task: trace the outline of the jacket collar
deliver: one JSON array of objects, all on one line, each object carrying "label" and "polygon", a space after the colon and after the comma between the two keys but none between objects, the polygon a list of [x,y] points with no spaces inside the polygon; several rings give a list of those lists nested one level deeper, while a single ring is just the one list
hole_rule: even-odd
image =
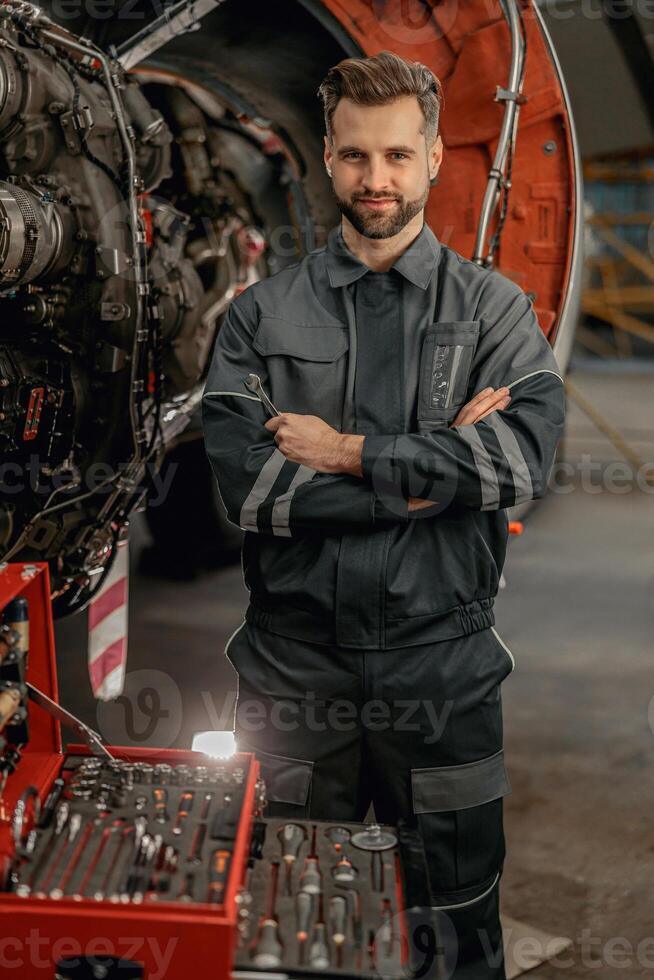
[{"label": "jacket collar", "polygon": [[[391,267],[402,274],[409,281],[423,290],[427,288],[438,260],[441,244],[425,222],[421,231]],[[326,247],[326,263],[331,287],[340,287],[352,283],[371,270],[350,251],[342,237],[342,227],[340,224],[329,231]]]}]

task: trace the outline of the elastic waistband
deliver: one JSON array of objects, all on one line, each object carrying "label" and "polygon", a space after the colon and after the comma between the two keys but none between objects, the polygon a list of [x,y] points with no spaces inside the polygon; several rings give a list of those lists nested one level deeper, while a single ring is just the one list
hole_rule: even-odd
[{"label": "elastic waistband", "polygon": [[[406,618],[402,620],[385,621],[385,643],[345,642],[341,639],[337,646],[348,649],[391,649],[417,645],[469,635],[495,625],[493,596],[471,602],[439,614]],[[251,601],[246,611],[245,618],[248,623],[276,634],[317,644],[337,645],[335,623],[296,607],[279,607],[272,609]]]}]

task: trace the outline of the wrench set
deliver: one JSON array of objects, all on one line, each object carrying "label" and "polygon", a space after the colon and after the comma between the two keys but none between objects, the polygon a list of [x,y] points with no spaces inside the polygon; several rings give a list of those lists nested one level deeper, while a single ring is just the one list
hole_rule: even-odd
[{"label": "wrench set", "polygon": [[236,971],[257,970],[309,973],[316,971],[347,975],[407,976],[402,960],[403,920],[399,904],[402,890],[398,876],[400,864],[397,838],[392,829],[371,825],[266,819],[256,826],[263,838],[254,859],[250,861],[244,890],[238,897],[238,945],[235,962]]},{"label": "wrench set", "polygon": [[92,756],[69,759],[54,783],[33,829],[27,837],[10,875],[9,889],[19,897],[88,899],[116,903],[168,902],[222,904],[243,804],[247,770],[232,763],[189,766],[108,760]]}]

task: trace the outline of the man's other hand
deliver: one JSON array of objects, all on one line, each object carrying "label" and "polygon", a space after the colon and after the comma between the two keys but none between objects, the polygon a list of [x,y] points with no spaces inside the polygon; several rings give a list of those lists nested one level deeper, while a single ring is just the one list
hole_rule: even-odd
[{"label": "man's other hand", "polygon": [[[490,388],[485,388],[463,406],[450,427],[468,424],[473,424],[480,421],[494,411],[506,409],[511,400],[508,388],[501,388],[497,390]],[[409,512],[419,511],[435,505],[436,502],[428,499],[409,497],[408,502],[408,508]]]},{"label": "man's other hand", "polygon": [[452,423],[451,427],[462,425],[473,424],[480,421],[495,410],[502,410],[506,408],[511,400],[508,388],[504,387],[496,390],[491,387],[482,390],[463,406]]}]

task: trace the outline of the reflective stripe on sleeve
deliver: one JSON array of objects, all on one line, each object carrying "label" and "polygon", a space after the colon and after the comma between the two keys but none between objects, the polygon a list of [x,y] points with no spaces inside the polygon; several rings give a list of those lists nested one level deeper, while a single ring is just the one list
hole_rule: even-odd
[{"label": "reflective stripe on sleeve", "polygon": [[276,498],[272,510],[272,527],[273,535],[290,537],[291,533],[289,525],[290,510],[293,497],[296,491],[297,487],[311,480],[317,471],[303,465],[300,465],[289,486],[288,491]]},{"label": "reflective stripe on sleeve", "polygon": [[243,529],[257,532],[257,515],[259,506],[266,499],[286,460],[285,456],[276,448],[261,469],[257,478],[248,496],[242,506],[239,519],[239,524]]},{"label": "reflective stripe on sleeve", "polygon": [[497,412],[493,412],[484,420],[494,429],[501,448],[510,466],[515,489],[515,505],[533,499],[533,485],[530,472],[521,449],[514,433]]},{"label": "reflective stripe on sleeve", "polygon": [[463,437],[470,447],[472,451],[480,482],[482,502],[481,510],[490,510],[498,507],[500,498],[499,486],[497,474],[491,458],[474,424],[457,426],[455,431]]}]

